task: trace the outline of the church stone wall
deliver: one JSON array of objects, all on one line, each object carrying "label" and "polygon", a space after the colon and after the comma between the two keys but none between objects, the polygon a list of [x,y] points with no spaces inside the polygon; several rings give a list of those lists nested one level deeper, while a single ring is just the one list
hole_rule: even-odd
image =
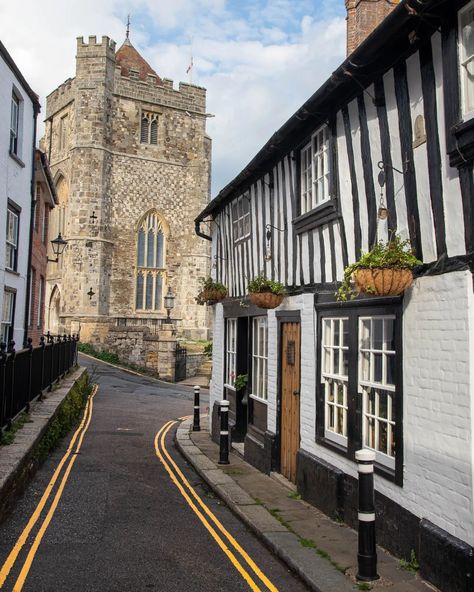
[{"label": "church stone wall", "polygon": [[[51,265],[48,275],[48,298],[55,286],[61,293],[60,329],[81,330],[81,339],[105,345],[118,317],[164,317],[166,312],[135,312],[136,231],[139,219],[153,208],[162,215],[170,228],[166,251],[167,281],[176,296],[173,318],[177,318],[180,331],[187,336],[206,338],[209,332],[209,319],[206,309],[194,303],[199,278],[210,274],[210,247],[194,235],[194,219],[209,200],[210,141],[205,134],[205,89],[182,83],[175,89],[171,81],[150,75],[143,82],[133,68],[125,78],[116,65],[114,42],[104,36],[100,43],[92,36],[87,43],[78,38],[75,78],[69,79],[47,97],[45,136],[40,145],[49,154],[53,176],[63,176],[69,188],[64,233],[68,246],[59,265]],[[153,111],[159,114],[158,141],[157,146],[140,144],[141,111]],[[67,142],[61,148],[61,119],[67,114]]]}]

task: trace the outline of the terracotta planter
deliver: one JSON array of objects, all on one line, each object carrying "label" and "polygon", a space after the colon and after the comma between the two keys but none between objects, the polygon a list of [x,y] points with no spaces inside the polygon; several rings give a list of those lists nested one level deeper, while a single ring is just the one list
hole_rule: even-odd
[{"label": "terracotta planter", "polygon": [[412,283],[413,279],[413,275],[411,269],[381,268],[358,269],[354,272],[353,277],[357,287],[361,291],[370,295],[385,296],[393,296],[402,294]]},{"label": "terracotta planter", "polygon": [[214,304],[221,301],[225,298],[227,294],[220,290],[210,289],[208,290],[204,290],[199,294],[199,298],[204,301],[208,304]]},{"label": "terracotta planter", "polygon": [[273,309],[279,306],[282,302],[284,298],[284,294],[275,294],[271,292],[255,292],[253,293],[249,293],[249,298],[251,302],[261,308],[266,309]]}]

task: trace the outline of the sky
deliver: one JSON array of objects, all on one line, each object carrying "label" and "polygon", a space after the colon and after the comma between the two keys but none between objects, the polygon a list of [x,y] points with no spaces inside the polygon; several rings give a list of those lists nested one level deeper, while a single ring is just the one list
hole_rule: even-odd
[{"label": "sky", "polygon": [[192,83],[207,88],[207,111],[216,117],[208,118],[207,131],[213,141],[212,182],[211,198],[236,176],[281,125],[305,102],[345,58],[345,0],[126,0],[0,0],[0,38],[35,92],[39,94],[44,117],[46,96],[67,78],[74,76],[76,36],[107,35],[121,45],[125,37],[127,14],[131,15],[130,40],[161,78],[190,82],[186,71],[193,54]]}]

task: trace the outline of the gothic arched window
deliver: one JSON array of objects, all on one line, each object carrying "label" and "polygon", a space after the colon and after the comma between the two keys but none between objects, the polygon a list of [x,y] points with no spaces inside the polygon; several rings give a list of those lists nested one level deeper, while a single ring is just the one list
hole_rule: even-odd
[{"label": "gothic arched window", "polygon": [[140,130],[140,142],[146,144],[152,144],[156,145],[158,141],[158,114],[151,112],[146,112],[142,112]]},{"label": "gothic arched window", "polygon": [[157,212],[151,211],[144,216],[138,226],[137,235],[137,260],[136,283],[136,310],[159,311],[163,310],[163,299],[165,276],[166,227],[164,222]]}]

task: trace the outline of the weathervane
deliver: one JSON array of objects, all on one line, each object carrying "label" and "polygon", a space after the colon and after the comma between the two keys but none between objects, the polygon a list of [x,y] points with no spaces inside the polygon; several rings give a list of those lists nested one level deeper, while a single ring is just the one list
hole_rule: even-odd
[{"label": "weathervane", "polygon": [[128,40],[129,40],[130,26],[130,14],[128,14],[127,21],[126,38]]}]

